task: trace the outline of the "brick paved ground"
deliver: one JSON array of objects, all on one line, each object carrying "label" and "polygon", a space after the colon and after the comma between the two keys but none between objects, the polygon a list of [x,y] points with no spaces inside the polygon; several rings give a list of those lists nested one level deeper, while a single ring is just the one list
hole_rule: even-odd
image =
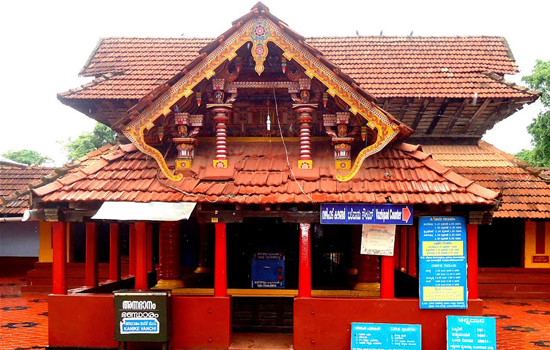
[{"label": "brick paved ground", "polygon": [[14,277],[0,277],[0,349],[17,349],[21,350],[34,349],[43,349],[47,344],[47,338],[48,318],[47,295],[42,293],[32,293],[22,295],[20,286],[24,283],[24,277],[20,276]]},{"label": "brick paved ground", "polygon": [[[47,309],[47,295],[38,293],[21,294],[20,285],[24,284],[24,277],[18,276],[16,277],[0,277],[0,350],[19,350],[42,349],[47,345],[47,328],[48,324]],[[484,305],[485,315],[497,318],[497,345],[499,350],[517,350],[550,348],[550,300],[515,300],[511,301],[494,299],[485,301]]]}]

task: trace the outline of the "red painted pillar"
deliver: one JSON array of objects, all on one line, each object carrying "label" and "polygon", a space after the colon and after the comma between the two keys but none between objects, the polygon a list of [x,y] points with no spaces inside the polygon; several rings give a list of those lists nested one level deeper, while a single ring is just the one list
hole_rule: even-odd
[{"label": "red painted pillar", "polygon": [[159,227],[159,259],[158,282],[154,289],[173,289],[185,287],[181,279],[180,254],[180,242],[181,238],[180,227],[180,222],[162,222]]},{"label": "red painted pillar", "polygon": [[413,277],[417,277],[416,255],[417,253],[416,245],[416,227],[412,225],[407,227],[408,231],[408,274]]},{"label": "red painted pillar", "polygon": [[52,294],[67,294],[67,282],[66,259],[67,254],[66,233],[66,222],[52,222],[52,238],[53,254],[52,273],[53,277]]},{"label": "red painted pillar", "polygon": [[147,250],[147,259],[146,257],[147,265],[147,272],[152,272],[153,270],[153,254],[152,245],[153,229],[153,225],[151,224],[147,224],[146,238]]},{"label": "red painted pillar", "polygon": [[407,262],[408,258],[407,257],[408,253],[407,244],[408,246],[407,227],[405,226],[399,226],[397,227],[396,228],[396,235],[399,234],[400,238],[400,256],[399,254],[400,264],[399,262],[401,272],[407,273]]},{"label": "red painted pillar", "polygon": [[311,297],[311,243],[310,234],[311,224],[307,223],[300,223],[300,233],[299,256],[299,274],[298,297]]},{"label": "red painted pillar", "polygon": [[118,223],[110,223],[110,248],[109,271],[109,279],[113,281],[119,281],[121,277],[120,260],[119,232],[119,227]]},{"label": "red painted pillar", "polygon": [[394,290],[394,256],[382,256],[381,263],[381,292],[380,297],[386,299],[392,299],[395,297]]},{"label": "red painted pillar", "polygon": [[86,222],[86,250],[85,273],[85,286],[89,287],[94,288],[98,286],[98,261],[97,238],[97,224],[94,222]]},{"label": "red painted pillar", "polygon": [[135,225],[135,244],[136,248],[135,271],[135,289],[142,290],[148,290],[147,258],[147,230],[145,222],[136,222]]},{"label": "red painted pillar", "polygon": [[478,271],[477,240],[477,236],[478,226],[473,224],[467,224],[467,268],[468,290],[468,299],[478,299]]},{"label": "red painted pillar", "polygon": [[215,256],[214,279],[214,296],[221,297],[227,296],[227,265],[226,230],[226,223],[215,223]]},{"label": "red painted pillar", "polygon": [[136,241],[135,224],[129,224],[129,275],[131,276],[135,276],[136,270]]}]

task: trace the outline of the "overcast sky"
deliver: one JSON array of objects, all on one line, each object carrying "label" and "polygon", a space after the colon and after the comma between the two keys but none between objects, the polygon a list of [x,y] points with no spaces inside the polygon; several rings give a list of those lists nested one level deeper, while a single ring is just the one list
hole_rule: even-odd
[{"label": "overcast sky", "polygon": [[[59,142],[93,129],[95,121],[58,102],[56,94],[78,86],[90,80],[76,76],[100,38],[114,36],[139,37],[215,37],[230,27],[231,22],[249,11],[256,1],[161,1],[119,1],[113,0],[75,1],[6,1],[1,4],[0,29],[3,38],[0,54],[0,66],[3,72],[0,89],[3,108],[0,113],[2,134],[0,140],[0,154],[12,149],[32,149],[55,159],[58,164],[66,159]],[[550,5],[549,0],[531,1],[379,1],[308,1],[264,0],[272,12],[304,36],[353,36],[357,31],[362,35],[378,35],[382,29],[385,35],[408,35],[413,29],[415,36],[493,35],[504,36],[508,41],[521,70],[519,75],[506,77],[519,84],[522,75],[530,74],[536,59],[550,60],[550,30],[547,22]],[[524,148],[530,148],[530,137],[525,129],[542,107],[537,103],[523,109],[487,133],[483,139],[508,152],[515,153]]]}]

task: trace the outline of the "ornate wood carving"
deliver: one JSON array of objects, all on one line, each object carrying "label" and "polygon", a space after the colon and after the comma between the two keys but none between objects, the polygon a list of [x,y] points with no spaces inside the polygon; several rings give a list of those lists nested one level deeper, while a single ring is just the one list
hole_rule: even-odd
[{"label": "ornate wood carving", "polygon": [[361,151],[350,171],[347,175],[338,175],[337,179],[341,181],[348,181],[356,175],[365,159],[369,156],[382,150],[391,140],[397,136],[400,130],[399,126],[391,121],[375,104],[369,101],[356,91],[327,67],[317,58],[284,32],[276,25],[268,19],[259,17],[250,20],[234,33],[168,90],[123,130],[124,135],[142,152],[149,155],[157,161],[162,172],[171,180],[178,181],[182,179],[182,175],[175,175],[168,167],[161,153],[144,141],[144,131],[152,128],[156,119],[163,115],[167,115],[172,112],[171,107],[183,97],[187,98],[193,94],[193,88],[204,79],[211,79],[215,74],[214,70],[227,60],[231,60],[237,56],[236,51],[247,42],[253,40],[252,51],[256,64],[255,70],[259,75],[263,70],[263,63],[267,56],[267,43],[271,41],[282,49],[284,57],[288,60],[293,60],[302,67],[309,78],[316,78],[327,87],[327,92],[333,96],[337,96],[347,104],[351,113],[360,115],[367,120],[367,125],[373,129],[377,129],[377,138],[375,142]]}]

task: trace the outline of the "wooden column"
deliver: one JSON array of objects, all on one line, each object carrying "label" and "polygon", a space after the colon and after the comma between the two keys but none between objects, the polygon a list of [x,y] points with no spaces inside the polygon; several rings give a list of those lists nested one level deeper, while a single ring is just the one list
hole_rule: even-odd
[{"label": "wooden column", "polygon": [[381,292],[380,297],[386,299],[392,299],[395,297],[394,286],[394,256],[382,256],[381,269],[381,284],[380,288]]},{"label": "wooden column", "polygon": [[399,264],[401,273],[402,272],[407,273],[408,251],[408,245],[407,226],[400,226],[396,227],[396,235],[400,235],[400,254],[399,256],[400,262]]},{"label": "wooden column", "polygon": [[198,274],[203,273],[211,273],[211,269],[208,265],[208,242],[209,224],[200,224],[199,230],[200,234],[199,251],[199,262],[198,266],[194,272]]},{"label": "wooden column", "polygon": [[110,223],[110,238],[109,273],[109,279],[113,281],[118,281],[121,279],[120,256],[120,246],[119,227],[119,223]]},{"label": "wooden column", "polygon": [[147,290],[148,288],[147,258],[147,224],[144,222],[135,222],[135,236],[136,256],[135,263],[136,261],[135,270],[135,289],[140,290]]},{"label": "wooden column", "polygon": [[97,236],[97,223],[93,222],[86,222],[86,241],[85,282],[85,286],[92,288],[98,287],[98,259]]},{"label": "wooden column", "polygon": [[310,239],[311,223],[300,223],[300,232],[299,255],[299,274],[298,297],[311,297],[311,237]]},{"label": "wooden column", "polygon": [[181,277],[180,256],[181,258],[180,247],[181,234],[180,231],[180,222],[162,222],[159,227],[159,260],[158,283],[153,289],[173,289],[185,287]]},{"label": "wooden column", "polygon": [[408,232],[408,274],[413,277],[417,277],[416,254],[417,254],[416,239],[416,227],[413,225],[407,226]]},{"label": "wooden column", "polygon": [[151,224],[147,224],[146,236],[147,252],[147,259],[146,257],[147,265],[147,272],[153,272],[153,267],[154,269],[153,262],[153,252],[152,248],[153,230],[153,225]]},{"label": "wooden column", "polygon": [[226,223],[215,223],[215,256],[214,279],[214,296],[221,297],[227,296],[227,258],[226,235]]},{"label": "wooden column", "polygon": [[467,224],[467,271],[468,299],[479,299],[478,290],[478,267],[477,244],[477,236],[478,226],[473,224]]},{"label": "wooden column", "polygon": [[136,270],[136,243],[135,224],[129,224],[129,275],[131,276],[135,276]]},{"label": "wooden column", "polygon": [[66,259],[67,255],[66,234],[66,222],[52,222],[52,236],[53,254],[52,273],[53,277],[52,294],[67,294],[67,282]]},{"label": "wooden column", "polygon": [[361,254],[359,255],[358,264],[357,283],[354,287],[355,290],[369,291],[377,291],[379,287],[380,277],[380,264],[378,256]]}]

